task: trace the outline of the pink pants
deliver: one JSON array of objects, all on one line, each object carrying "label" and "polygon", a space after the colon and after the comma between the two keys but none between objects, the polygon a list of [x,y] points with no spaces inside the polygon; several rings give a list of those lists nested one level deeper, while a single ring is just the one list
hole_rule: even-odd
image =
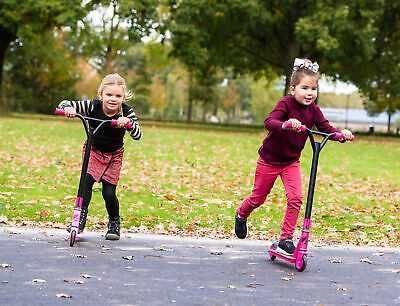
[{"label": "pink pants", "polygon": [[301,178],[300,165],[299,161],[294,162],[291,164],[283,166],[272,165],[259,158],[255,173],[255,178],[252,193],[249,197],[245,199],[237,210],[238,215],[243,218],[247,218],[254,209],[262,205],[265,201],[272,188],[277,177],[280,176],[282,180],[286,193],[287,203],[286,212],[281,227],[280,239],[292,239],[302,202]]}]

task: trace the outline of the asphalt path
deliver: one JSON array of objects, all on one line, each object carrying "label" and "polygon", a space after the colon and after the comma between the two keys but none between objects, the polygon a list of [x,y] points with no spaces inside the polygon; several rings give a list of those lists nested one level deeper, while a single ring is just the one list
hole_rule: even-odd
[{"label": "asphalt path", "polygon": [[121,306],[146,305],[209,305],[216,306],[241,305],[400,305],[400,249],[365,247],[331,247],[315,246],[311,243],[307,269],[303,272],[296,271],[293,265],[286,264],[276,259],[273,263],[267,256],[267,248],[271,242],[265,241],[194,239],[159,235],[123,234],[120,241],[105,241],[103,233],[89,232],[73,247],[69,247],[66,231],[41,228],[21,228],[1,227],[0,232],[0,306],[106,305]]}]

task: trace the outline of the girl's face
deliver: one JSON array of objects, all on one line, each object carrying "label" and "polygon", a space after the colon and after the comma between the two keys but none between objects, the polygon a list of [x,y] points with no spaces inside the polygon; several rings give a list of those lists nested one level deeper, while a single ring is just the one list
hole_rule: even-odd
[{"label": "girl's face", "polygon": [[109,85],[105,85],[102,92],[101,98],[103,103],[102,104],[103,110],[106,115],[110,115],[111,116],[116,114],[119,112],[125,96],[124,91],[122,86],[116,84],[113,84]]},{"label": "girl's face", "polygon": [[317,88],[318,90],[318,82],[316,78],[312,76],[306,75],[304,75],[296,86],[292,86],[290,90],[291,94],[295,97],[296,101],[302,104],[307,106],[311,104],[316,100],[318,93]]}]

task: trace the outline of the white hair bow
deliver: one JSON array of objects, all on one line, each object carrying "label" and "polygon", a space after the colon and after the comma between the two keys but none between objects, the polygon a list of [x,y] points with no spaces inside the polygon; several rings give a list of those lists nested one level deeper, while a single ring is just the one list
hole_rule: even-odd
[{"label": "white hair bow", "polygon": [[319,64],[318,66],[317,62],[312,63],[310,60],[301,59],[299,58],[295,58],[294,64],[293,66],[293,70],[296,70],[300,68],[304,68],[310,70],[315,73],[317,73],[319,69]]}]

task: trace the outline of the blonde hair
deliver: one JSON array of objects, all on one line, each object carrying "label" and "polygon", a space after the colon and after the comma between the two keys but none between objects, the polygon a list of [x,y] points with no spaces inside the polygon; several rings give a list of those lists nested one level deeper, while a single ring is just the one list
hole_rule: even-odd
[{"label": "blonde hair", "polygon": [[124,78],[119,75],[118,73],[112,73],[114,74],[109,74],[105,76],[102,80],[97,92],[98,97],[101,101],[101,97],[105,86],[108,85],[118,85],[122,87],[123,88],[124,96],[124,100],[127,101],[133,98],[134,93],[133,92],[133,91],[127,89],[126,83]]}]

